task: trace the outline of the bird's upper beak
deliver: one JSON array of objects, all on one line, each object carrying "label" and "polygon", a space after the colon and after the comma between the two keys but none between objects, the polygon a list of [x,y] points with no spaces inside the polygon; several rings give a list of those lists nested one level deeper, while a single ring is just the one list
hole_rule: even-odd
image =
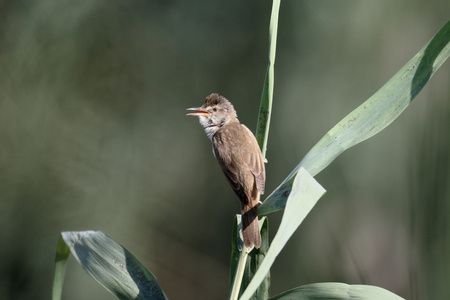
[{"label": "bird's upper beak", "polygon": [[205,116],[210,114],[210,112],[206,111],[201,109],[201,107],[194,107],[190,108],[187,108],[187,110],[196,111],[198,112],[194,113],[188,113],[187,116]]}]

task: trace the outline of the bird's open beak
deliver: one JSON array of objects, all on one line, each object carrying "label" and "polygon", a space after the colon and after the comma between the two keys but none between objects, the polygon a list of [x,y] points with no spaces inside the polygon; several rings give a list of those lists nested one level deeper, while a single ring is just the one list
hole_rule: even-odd
[{"label": "bird's open beak", "polygon": [[210,112],[202,110],[200,107],[194,107],[190,108],[187,108],[187,110],[196,111],[196,113],[188,113],[187,116],[205,116],[210,114]]}]

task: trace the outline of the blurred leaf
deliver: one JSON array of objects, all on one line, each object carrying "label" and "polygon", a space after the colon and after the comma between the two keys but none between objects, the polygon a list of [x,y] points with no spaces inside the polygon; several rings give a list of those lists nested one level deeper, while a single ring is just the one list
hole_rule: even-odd
[{"label": "blurred leaf", "polygon": [[318,283],[316,284],[311,284],[299,287],[285,292],[269,299],[272,300],[310,300],[314,299],[333,300],[398,300],[404,299],[386,290],[379,287],[364,285],[351,285],[340,283]]},{"label": "blurred leaf", "polygon": [[61,235],[58,241],[56,256],[55,261],[55,268],[53,285],[52,298],[54,300],[59,300],[61,299],[63,283],[64,283],[64,279],[67,263],[67,259],[70,253],[70,249],[65,243]]},{"label": "blurred leaf", "polygon": [[274,82],[274,69],[276,54],[277,31],[278,27],[279,8],[281,0],[273,0],[269,30],[269,61],[266,73],[265,81],[263,87],[263,88],[256,132],[256,138],[260,147],[264,159],[266,155],[268,137],[273,98]]},{"label": "blurred leaf", "polygon": [[[235,297],[234,291],[237,283],[239,287],[239,291],[238,295],[242,294],[245,289],[248,285],[259,267],[265,256],[269,247],[268,226],[268,220],[265,216],[259,220],[259,225],[261,233],[261,247],[258,249],[254,249],[247,254],[245,250],[242,250],[243,244],[242,235],[238,235],[239,229],[241,225],[241,215],[237,215],[234,222],[232,240],[232,250],[230,270],[231,270],[230,277],[230,283],[232,284],[230,288],[230,298]],[[270,272],[268,272],[263,282],[259,287],[252,299],[268,299],[270,286]],[[240,264],[245,264],[246,266],[242,265],[242,270],[240,270]],[[241,282],[235,283],[235,279]],[[242,271],[242,275],[238,273]]]},{"label": "blurred leaf", "polygon": [[63,232],[62,237],[73,255],[85,270],[97,281],[109,291],[120,299],[149,299],[153,300],[162,299],[167,299],[164,293],[157,283],[155,277],[127,250],[100,231],[85,231],[83,232]]},{"label": "blurred leaf", "polygon": [[283,182],[264,202],[258,210],[261,216],[284,208],[286,199],[291,191],[292,180],[301,167],[305,168],[313,177],[326,167],[338,156],[344,151],[378,133],[392,122],[401,114],[439,68],[450,55],[450,22],[448,22],[421,51],[420,51],[380,89],[366,101],[343,119],[324,136],[307,154],[299,164]]},{"label": "blurred leaf", "polygon": [[265,278],[277,256],[281,251],[289,239],[320,198],[325,192],[324,188],[303,168],[301,168],[294,180],[291,192],[287,201],[286,209],[284,211],[280,226],[264,259],[255,275],[240,299],[243,300],[251,299],[252,296],[258,288]]}]

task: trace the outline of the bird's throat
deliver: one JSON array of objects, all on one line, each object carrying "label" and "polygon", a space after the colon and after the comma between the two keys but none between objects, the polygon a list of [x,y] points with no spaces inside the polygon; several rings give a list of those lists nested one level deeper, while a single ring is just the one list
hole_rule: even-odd
[{"label": "bird's throat", "polygon": [[215,135],[220,128],[220,126],[213,125],[213,126],[204,127],[204,130],[206,134],[210,140],[211,142],[214,135]]}]

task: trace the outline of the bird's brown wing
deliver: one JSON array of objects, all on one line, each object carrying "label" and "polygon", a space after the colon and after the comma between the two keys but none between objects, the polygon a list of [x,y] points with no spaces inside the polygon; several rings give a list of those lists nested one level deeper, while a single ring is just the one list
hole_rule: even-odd
[{"label": "bird's brown wing", "polygon": [[262,156],[260,148],[254,135],[245,125],[241,124],[241,126],[246,130],[244,130],[248,144],[247,142],[248,147],[244,147],[242,152],[243,160],[247,165],[249,169],[254,176],[256,181],[256,186],[260,194],[264,194],[265,188],[265,169],[264,160]]},{"label": "bird's brown wing", "polygon": [[[244,125],[238,123],[234,124],[230,124],[215,134],[213,138],[213,150],[221,168],[233,189],[243,203],[248,205],[249,199],[256,198],[253,195],[255,184],[259,194],[264,194],[265,178],[265,168],[263,159],[258,145],[256,139],[250,130]],[[252,203],[251,207],[257,204]]]},{"label": "bird's brown wing", "polygon": [[229,129],[225,129],[217,132],[213,137],[213,151],[216,158],[227,180],[234,191],[239,198],[244,204],[248,204],[248,200],[243,186],[240,181],[239,175],[239,171],[234,160],[233,148],[233,141],[229,139],[233,136]]}]

